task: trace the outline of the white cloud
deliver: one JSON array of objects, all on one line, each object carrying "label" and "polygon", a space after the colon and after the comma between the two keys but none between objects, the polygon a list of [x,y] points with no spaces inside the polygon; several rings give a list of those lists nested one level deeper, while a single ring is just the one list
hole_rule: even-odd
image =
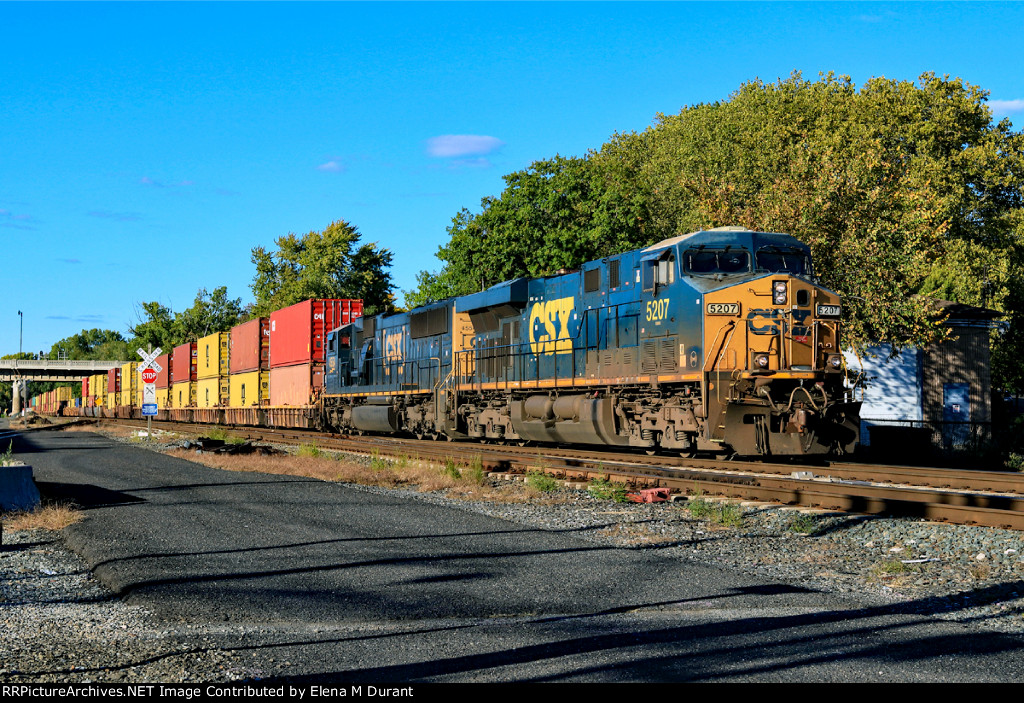
[{"label": "white cloud", "polygon": [[1024,110],[1024,99],[1018,99],[1014,100],[989,100],[988,105],[994,112],[1003,113],[1015,112]]},{"label": "white cloud", "polygon": [[344,165],[337,160],[331,160],[317,166],[316,169],[323,172],[342,172],[345,170]]},{"label": "white cloud", "polygon": [[504,142],[492,136],[476,135],[441,135],[427,140],[427,152],[430,156],[439,157],[446,157],[479,156],[490,153],[504,146]]}]

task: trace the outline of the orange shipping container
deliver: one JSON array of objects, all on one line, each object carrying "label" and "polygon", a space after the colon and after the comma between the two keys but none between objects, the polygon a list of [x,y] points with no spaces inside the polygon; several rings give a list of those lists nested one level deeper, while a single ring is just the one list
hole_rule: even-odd
[{"label": "orange shipping container", "polygon": [[324,380],[324,366],[317,364],[301,364],[293,366],[270,368],[270,406],[307,406],[311,404],[316,394],[322,389]]}]

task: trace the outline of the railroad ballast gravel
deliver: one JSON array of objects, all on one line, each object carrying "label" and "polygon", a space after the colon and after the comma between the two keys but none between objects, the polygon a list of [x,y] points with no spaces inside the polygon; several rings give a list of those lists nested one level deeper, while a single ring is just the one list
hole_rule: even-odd
[{"label": "railroad ballast gravel", "polygon": [[[714,519],[693,517],[687,501],[648,504],[620,503],[596,499],[584,490],[565,488],[545,494],[534,503],[497,503],[459,499],[411,490],[356,486],[360,490],[447,505],[542,529],[569,532],[581,538],[625,548],[657,549],[666,560],[701,563],[734,568],[798,587],[855,595],[863,600],[1015,634],[1024,634],[1024,533],[990,528],[949,525],[918,520],[831,514],[811,514],[764,504],[731,507],[733,517],[742,510],[739,525],[726,527]],[[63,547],[55,534],[37,530],[5,534],[0,554],[0,624],[5,634],[0,644],[0,680],[11,682],[159,681],[180,682],[258,680],[261,672],[246,665],[245,656],[230,646],[219,649],[217,643],[244,637],[244,632],[228,632],[222,627],[168,624],[112,596],[90,573],[82,560]]]}]

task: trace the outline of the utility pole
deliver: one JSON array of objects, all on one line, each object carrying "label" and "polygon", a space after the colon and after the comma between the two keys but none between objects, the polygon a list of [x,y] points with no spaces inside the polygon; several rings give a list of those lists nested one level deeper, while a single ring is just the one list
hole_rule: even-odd
[{"label": "utility pole", "polygon": [[22,352],[23,332],[23,312],[19,310],[18,313],[20,320],[19,343],[19,356]]}]

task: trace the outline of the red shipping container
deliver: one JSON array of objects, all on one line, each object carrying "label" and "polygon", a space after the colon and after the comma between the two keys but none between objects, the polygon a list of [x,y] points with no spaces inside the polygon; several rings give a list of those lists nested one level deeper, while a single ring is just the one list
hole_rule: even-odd
[{"label": "red shipping container", "polygon": [[311,404],[317,392],[323,388],[324,378],[324,366],[319,364],[301,364],[285,367],[270,368],[270,406],[307,406]]},{"label": "red shipping container", "polygon": [[120,392],[120,381],[121,371],[120,367],[116,367],[107,371],[107,394]]},{"label": "red shipping container", "polygon": [[172,384],[197,380],[198,362],[198,357],[197,344],[194,342],[181,345],[174,348],[171,362],[172,372],[170,382]]},{"label": "red shipping container", "polygon": [[257,318],[231,328],[230,337],[230,374],[250,372],[269,369],[270,330],[270,317]]},{"label": "red shipping container", "polygon": [[89,391],[89,377],[84,377],[81,382],[81,398],[88,398],[90,394]]},{"label": "red shipping container", "polygon": [[156,364],[163,368],[157,372],[157,379],[155,383],[155,388],[163,389],[169,388],[171,367],[171,358],[170,354],[164,354],[156,357]]},{"label": "red shipping container", "polygon": [[315,362],[323,363],[325,359],[326,336],[329,332],[362,316],[362,301],[350,299],[319,299],[305,301],[274,312],[270,315],[270,368]]}]

